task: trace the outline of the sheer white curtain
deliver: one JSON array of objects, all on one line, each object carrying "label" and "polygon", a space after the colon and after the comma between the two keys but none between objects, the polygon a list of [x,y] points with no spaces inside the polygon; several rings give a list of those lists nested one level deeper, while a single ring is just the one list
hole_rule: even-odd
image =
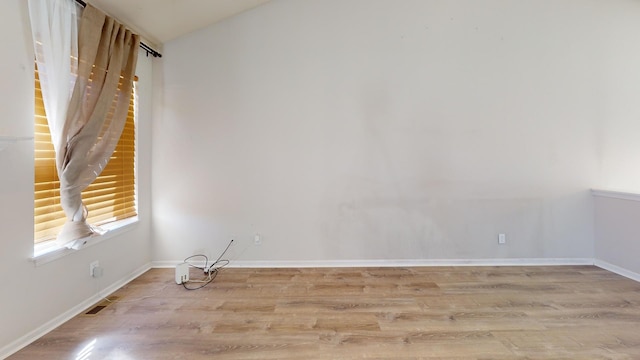
[{"label": "sheer white curtain", "polygon": [[[79,18],[82,8],[73,0],[28,0],[29,12],[35,53],[44,105],[53,146],[56,154],[61,154],[68,140],[63,136],[70,100],[77,76],[78,60],[78,38]],[[66,241],[60,241],[59,246],[74,245]]]},{"label": "sheer white curtain", "polygon": [[[101,230],[86,222],[88,211],[81,198],[81,192],[94,181],[107,164],[117,144],[126,120],[140,40],[138,35],[134,34],[116,21],[90,5],[83,10],[79,29],[77,23],[76,6],[74,0],[29,0],[36,52],[43,47],[42,66],[46,76],[55,73],[55,77],[47,77],[48,87],[42,87],[43,99],[49,98],[51,113],[45,99],[45,106],[56,153],[56,165],[60,182],[60,202],[68,219],[56,239],[58,245],[77,249],[86,243],[86,238]],[[53,56],[44,51],[44,47],[52,47]],[[53,122],[50,118],[50,113],[54,115]],[[37,63],[40,69],[40,57]]]},{"label": "sheer white curtain", "polygon": [[57,154],[66,144],[66,139],[62,139],[62,132],[66,119],[70,100],[77,76],[78,60],[78,36],[79,18],[82,8],[73,0],[29,0],[29,11],[36,58],[45,109],[54,148]]}]

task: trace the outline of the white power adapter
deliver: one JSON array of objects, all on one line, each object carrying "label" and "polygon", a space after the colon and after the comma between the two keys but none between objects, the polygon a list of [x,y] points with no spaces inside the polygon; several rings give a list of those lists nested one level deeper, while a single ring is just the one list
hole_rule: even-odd
[{"label": "white power adapter", "polygon": [[181,284],[185,283],[189,281],[189,264],[185,263],[181,263],[176,266],[175,276],[175,280],[177,284]]}]

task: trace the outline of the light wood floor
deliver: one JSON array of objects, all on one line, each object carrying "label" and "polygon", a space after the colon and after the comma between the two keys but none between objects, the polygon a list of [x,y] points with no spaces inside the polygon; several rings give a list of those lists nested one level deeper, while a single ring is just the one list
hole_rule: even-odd
[{"label": "light wood floor", "polygon": [[[118,359],[129,360],[152,359],[518,359],[640,359],[640,284],[593,266],[571,266],[567,267],[451,267],[332,269],[224,269],[213,284],[201,290],[189,292],[174,283],[174,269],[152,269],[115,293],[120,298],[96,315],[76,317],[8,359]],[[81,358],[78,354],[92,343],[90,357]]]}]

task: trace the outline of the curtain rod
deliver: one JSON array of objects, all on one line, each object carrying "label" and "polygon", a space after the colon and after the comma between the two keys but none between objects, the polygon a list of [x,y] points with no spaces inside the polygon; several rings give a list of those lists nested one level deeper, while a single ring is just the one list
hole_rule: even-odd
[{"label": "curtain rod", "polygon": [[[140,47],[147,52],[147,57],[150,53],[153,57],[162,57],[162,54],[152,48],[143,42],[141,40],[140,45]],[[87,3],[82,0],[75,0],[76,3],[83,7],[83,8],[87,6]]]}]

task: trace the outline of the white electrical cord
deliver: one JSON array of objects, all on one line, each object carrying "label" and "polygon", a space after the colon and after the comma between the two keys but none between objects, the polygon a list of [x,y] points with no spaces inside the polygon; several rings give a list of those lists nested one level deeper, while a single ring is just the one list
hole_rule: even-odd
[{"label": "white electrical cord", "polygon": [[[195,290],[200,289],[204,287],[210,283],[217,277],[219,270],[228,265],[230,261],[222,258],[228,250],[234,241],[233,238],[229,243],[225,249],[216,260],[216,261],[209,265],[209,260],[207,256],[203,254],[199,254],[188,257],[184,260],[184,263],[188,264],[190,268],[194,268],[202,270],[207,276],[201,280],[189,280],[185,282],[182,282],[183,287],[188,290]],[[188,261],[192,259],[198,257],[203,257],[205,261],[203,267],[196,266]],[[198,287],[192,288],[187,287],[186,283],[198,283],[203,285]]]}]

